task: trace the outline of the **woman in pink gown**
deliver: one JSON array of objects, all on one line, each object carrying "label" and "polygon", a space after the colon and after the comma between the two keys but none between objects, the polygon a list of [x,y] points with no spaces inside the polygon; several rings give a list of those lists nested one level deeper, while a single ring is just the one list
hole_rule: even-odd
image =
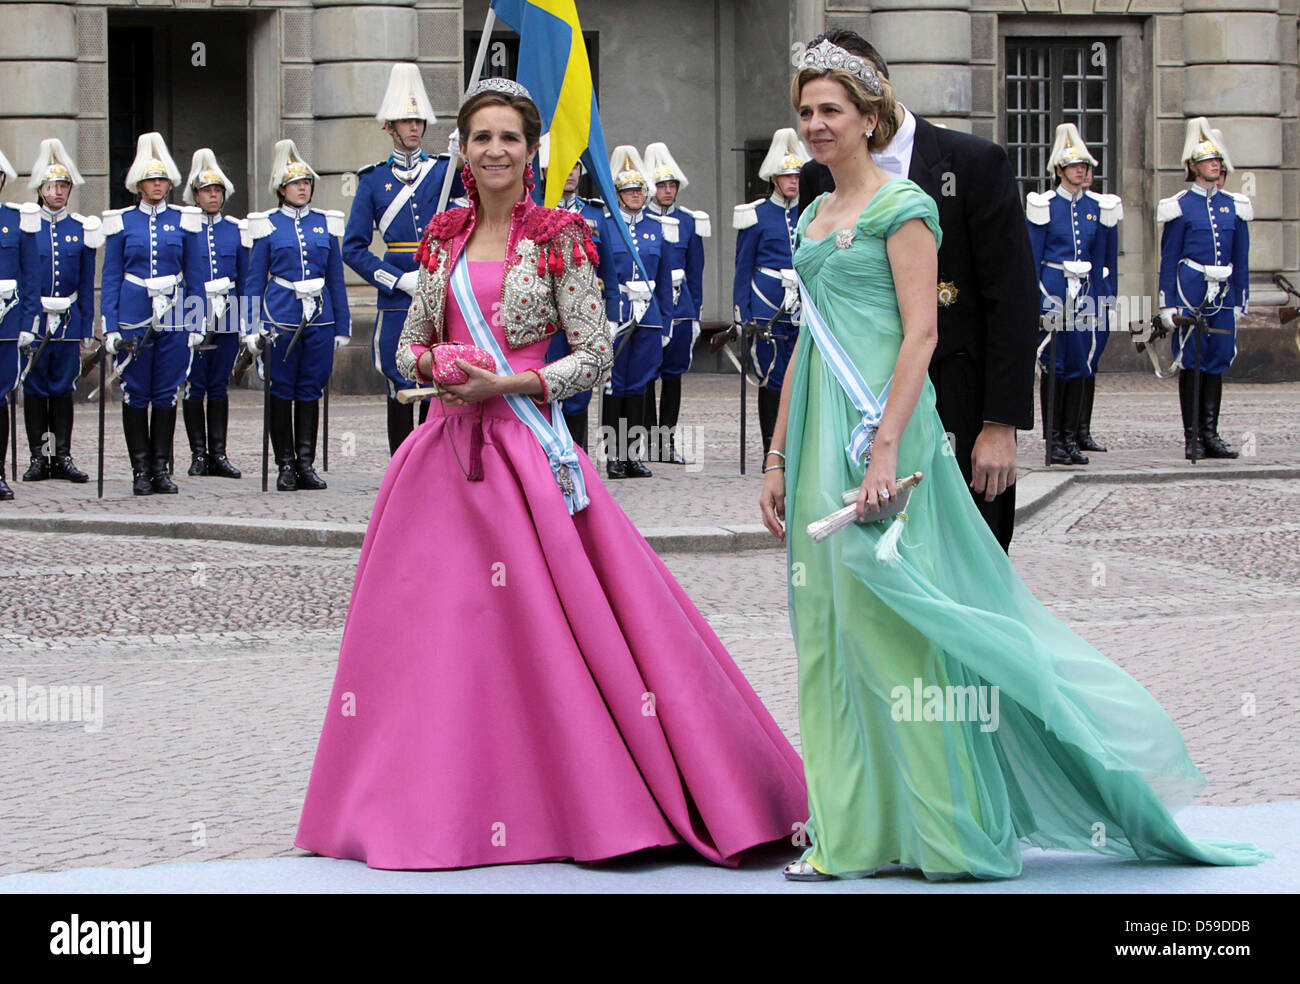
[{"label": "woman in pink gown", "polygon": [[[602,485],[584,452],[556,464],[518,406],[547,424],[556,401],[599,382],[612,357],[590,240],[581,217],[536,206],[527,194],[541,122],[523,87],[497,78],[470,89],[458,118],[471,204],[436,216],[422,243],[420,281],[397,356],[406,376],[429,380],[431,343],[474,343],[469,322],[488,332],[513,373],[500,375],[459,362],[470,379],[445,391],[442,404],[398,449],[385,475],[362,547],[336,675],[295,842],[299,848],[384,869],[439,869],[554,859],[590,861],[683,842],[719,864],[734,865],[744,849],[788,837],[808,812],[801,760],[698,611]],[[573,354],[545,365],[550,336],[564,329]]]}]

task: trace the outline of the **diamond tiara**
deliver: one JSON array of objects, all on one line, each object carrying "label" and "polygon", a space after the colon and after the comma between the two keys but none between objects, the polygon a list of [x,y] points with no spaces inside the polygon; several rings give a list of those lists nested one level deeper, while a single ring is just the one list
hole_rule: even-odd
[{"label": "diamond tiara", "polygon": [[462,101],[462,106],[471,98],[484,91],[498,91],[508,95],[522,97],[535,102],[527,89],[516,81],[502,77],[487,77],[479,80],[467,90]]},{"label": "diamond tiara", "polygon": [[875,69],[869,61],[852,53],[828,40],[824,40],[806,51],[802,63],[805,68],[814,68],[824,71],[845,71],[859,79],[876,96],[882,95],[883,87]]}]

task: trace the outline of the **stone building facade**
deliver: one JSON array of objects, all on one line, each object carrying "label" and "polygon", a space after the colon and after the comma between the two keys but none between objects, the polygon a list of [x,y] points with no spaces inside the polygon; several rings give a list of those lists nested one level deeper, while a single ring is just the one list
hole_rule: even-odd
[{"label": "stone building facade", "polygon": [[[1007,145],[1026,189],[1045,186],[1041,165],[1055,123],[1089,113],[1102,143],[1101,189],[1124,197],[1120,293],[1137,297],[1153,293],[1157,256],[1156,201],[1184,187],[1179,159],[1185,117],[1205,114],[1222,129],[1237,169],[1228,186],[1252,194],[1256,216],[1252,229],[1253,315],[1247,320],[1237,367],[1249,375],[1259,369],[1249,351],[1298,362],[1265,306],[1282,302],[1269,275],[1300,267],[1300,190],[1297,153],[1297,5],[1300,0],[791,0],[577,0],[590,46],[608,144],[666,141],[691,181],[681,201],[713,214],[715,235],[707,244],[706,318],[725,320],[731,307],[731,207],[760,193],[753,176],[773,129],[796,124],[788,94],[791,46],[832,24],[854,27],[887,56],[898,95],[915,112]],[[390,145],[373,117],[392,61],[419,63],[439,119],[424,142],[432,153],[444,147],[487,8],[487,0],[64,0],[5,2],[0,9],[0,146],[18,170],[28,169],[42,137],[60,136],[88,179],[72,205],[86,213],[125,203],[121,181],[138,131],[163,131],[183,172],[195,146],[213,145],[239,187],[229,206],[235,214],[274,204],[266,187],[272,144],[291,136],[322,177],[315,204],[348,210],[355,169],[384,157]],[[489,70],[510,71],[509,31],[498,29]],[[1108,348],[1106,367],[1137,367],[1129,345]],[[369,331],[368,291],[356,292],[359,334]],[[5,200],[26,198],[26,187],[10,188]],[[359,344],[346,359],[365,359]]]}]

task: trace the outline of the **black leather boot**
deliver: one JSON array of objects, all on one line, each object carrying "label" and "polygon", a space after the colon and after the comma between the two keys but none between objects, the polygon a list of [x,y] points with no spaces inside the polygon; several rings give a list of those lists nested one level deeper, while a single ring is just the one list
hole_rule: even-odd
[{"label": "black leather boot", "polygon": [[[1051,411],[1049,415],[1049,379],[1044,375],[1040,380],[1040,407],[1043,433],[1050,453],[1049,460],[1051,464],[1069,464],[1074,463],[1065,446],[1063,434],[1064,430],[1063,412],[1064,392],[1064,382],[1058,379],[1052,396]],[[1048,430],[1049,416],[1051,425],[1050,434]]]},{"label": "black leather boot", "polygon": [[150,483],[155,494],[177,494],[180,488],[171,480],[168,469],[172,448],[177,410],[175,406],[161,407],[154,405],[151,411],[149,433],[149,442],[151,462]]},{"label": "black leather boot", "polygon": [[327,488],[327,484],[314,470],[313,466],[316,449],[319,414],[319,401],[302,401],[294,403],[295,465],[298,488],[302,490],[322,490]]},{"label": "black leather boot", "polygon": [[192,457],[192,462],[187,472],[188,476],[206,476],[208,472],[208,456],[204,408],[202,400],[182,400],[182,414]]},{"label": "black leather boot", "polygon": [[123,403],[122,412],[124,436],[133,472],[133,495],[153,495],[153,488],[150,478],[150,450],[147,407],[130,406]]},{"label": "black leather boot", "polygon": [[49,467],[50,478],[66,480],[78,484],[87,483],[90,477],[76,466],[70,454],[70,443],[74,417],[73,395],[70,393],[49,399],[50,426],[55,438],[55,456]]},{"label": "black leather boot", "polygon": [[1234,459],[1239,457],[1239,453],[1226,445],[1218,433],[1217,428],[1222,389],[1222,374],[1209,374],[1202,371],[1201,414],[1199,433],[1204,448],[1205,458],[1215,458]]},{"label": "black leather boot", "polygon": [[412,408],[390,397],[387,401],[387,431],[390,450],[390,456],[395,453],[398,448],[413,429],[412,420]]},{"label": "black leather boot", "polygon": [[675,431],[679,416],[681,392],[681,375],[663,377],[661,381],[660,408],[660,433],[667,436],[666,447],[661,447],[659,460],[663,463],[685,465],[686,461],[675,446]]},{"label": "black leather boot", "polygon": [[30,466],[22,477],[23,481],[43,481],[50,477],[49,460],[46,456],[46,435],[49,431],[49,401],[45,398],[26,394],[23,407],[25,427],[28,439],[30,454]]},{"label": "black leather boot", "polygon": [[1179,373],[1179,389],[1180,407],[1185,439],[1185,458],[1189,460],[1204,458],[1206,454],[1200,437],[1199,426],[1194,405],[1194,390],[1196,371],[1191,369],[1182,369]]},{"label": "black leather boot", "polygon": [[209,475],[233,479],[242,478],[242,472],[227,459],[226,448],[228,421],[228,400],[209,400],[207,406],[208,455],[207,462]]},{"label": "black leather boot", "polygon": [[626,464],[622,456],[626,451],[622,445],[626,437],[627,424],[624,418],[626,402],[626,398],[607,396],[603,396],[602,415],[605,432],[602,436],[605,442],[604,452],[606,459],[607,478],[614,480],[628,478]]},{"label": "black leather boot", "polygon": [[293,491],[298,489],[297,476],[294,464],[293,402],[271,396],[269,400],[270,404],[270,436],[278,472],[276,483],[276,491]]},{"label": "black leather boot", "polygon": [[643,405],[641,413],[641,423],[646,431],[645,444],[644,448],[646,460],[659,463],[661,450],[657,426],[658,415],[656,405],[656,381],[651,380],[647,387],[643,400]]},{"label": "black leather boot", "polygon": [[1090,459],[1080,451],[1077,441],[1077,432],[1083,405],[1083,387],[1084,379],[1080,377],[1066,382],[1061,387],[1058,379],[1058,389],[1063,391],[1063,420],[1062,435],[1064,449],[1069,456],[1071,464],[1088,464]]},{"label": "black leather boot", "polygon": [[1096,385],[1096,376],[1090,376],[1084,378],[1083,403],[1076,433],[1076,442],[1081,451],[1106,453],[1107,448],[1098,444],[1091,436],[1090,428]]},{"label": "black leather boot", "polygon": [[643,434],[645,434],[645,444],[648,448],[650,440],[644,424],[645,418],[646,399],[643,395],[628,398],[626,402],[627,410],[627,422],[628,444],[625,463],[627,477],[632,478],[652,477],[652,472],[639,457],[642,447],[640,443]]},{"label": "black leather boot", "polygon": [[5,480],[4,469],[4,463],[7,457],[10,425],[9,409],[7,404],[0,404],[0,501],[8,501],[14,499],[14,493]]}]

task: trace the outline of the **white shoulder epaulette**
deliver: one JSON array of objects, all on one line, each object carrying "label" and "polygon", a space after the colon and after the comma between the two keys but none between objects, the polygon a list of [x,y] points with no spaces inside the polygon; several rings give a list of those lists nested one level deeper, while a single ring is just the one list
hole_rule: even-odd
[{"label": "white shoulder epaulette", "polygon": [[240,219],[236,218],[231,220],[235,223],[240,232],[240,240],[242,248],[249,249],[252,245],[252,240],[249,231],[249,224],[247,219]]},{"label": "white shoulder epaulette", "polygon": [[201,231],[203,223],[202,216],[202,210],[196,206],[183,206],[177,206],[181,212],[180,224],[182,229],[189,232],[197,232]]},{"label": "white shoulder epaulette", "polygon": [[1250,197],[1241,193],[1229,192],[1235,203],[1236,213],[1243,221],[1249,222],[1253,220],[1253,203]]},{"label": "white shoulder epaulette", "polygon": [[20,227],[21,231],[30,233],[39,232],[41,228],[40,207],[29,201],[10,206],[18,210],[20,214]]},{"label": "white shoulder epaulette", "polygon": [[1050,220],[1050,202],[1055,192],[1029,192],[1026,197],[1026,217],[1030,223],[1038,225],[1046,225]]},{"label": "white shoulder epaulette", "polygon": [[123,231],[123,216],[127,209],[112,209],[102,212],[102,233],[105,238],[118,234]]},{"label": "white shoulder epaulette", "polygon": [[1097,202],[1100,211],[1099,220],[1101,225],[1107,227],[1115,227],[1124,216],[1122,201],[1119,196],[1110,194],[1100,194],[1087,190],[1087,195]]},{"label": "white shoulder epaulette", "polygon": [[757,220],[756,208],[765,199],[760,199],[753,202],[740,204],[734,207],[733,216],[733,228],[737,230],[743,230],[756,224]]},{"label": "white shoulder epaulette", "polygon": [[1157,221],[1162,224],[1181,216],[1181,208],[1180,199],[1188,192],[1184,190],[1173,196],[1160,200],[1157,210]]},{"label": "white shoulder epaulette", "polygon": [[711,237],[711,220],[708,212],[688,209],[683,209],[694,218],[696,234],[703,238],[707,238]]},{"label": "white shoulder epaulette", "polygon": [[332,236],[340,237],[344,234],[346,218],[343,212],[337,210],[317,209],[313,208],[313,211],[324,216],[326,218],[328,234]]},{"label": "white shoulder epaulette", "polygon": [[679,220],[668,216],[660,216],[658,217],[662,227],[663,237],[665,241],[675,243],[679,241]]},{"label": "white shoulder epaulette", "polygon": [[270,212],[254,212],[247,215],[247,233],[250,246],[252,242],[270,235],[275,230],[270,220]]},{"label": "white shoulder epaulette", "polygon": [[97,249],[104,245],[105,239],[103,228],[103,223],[99,217],[91,216],[84,216],[77,213],[72,213],[72,218],[82,224],[83,230],[83,243],[88,248]]}]

